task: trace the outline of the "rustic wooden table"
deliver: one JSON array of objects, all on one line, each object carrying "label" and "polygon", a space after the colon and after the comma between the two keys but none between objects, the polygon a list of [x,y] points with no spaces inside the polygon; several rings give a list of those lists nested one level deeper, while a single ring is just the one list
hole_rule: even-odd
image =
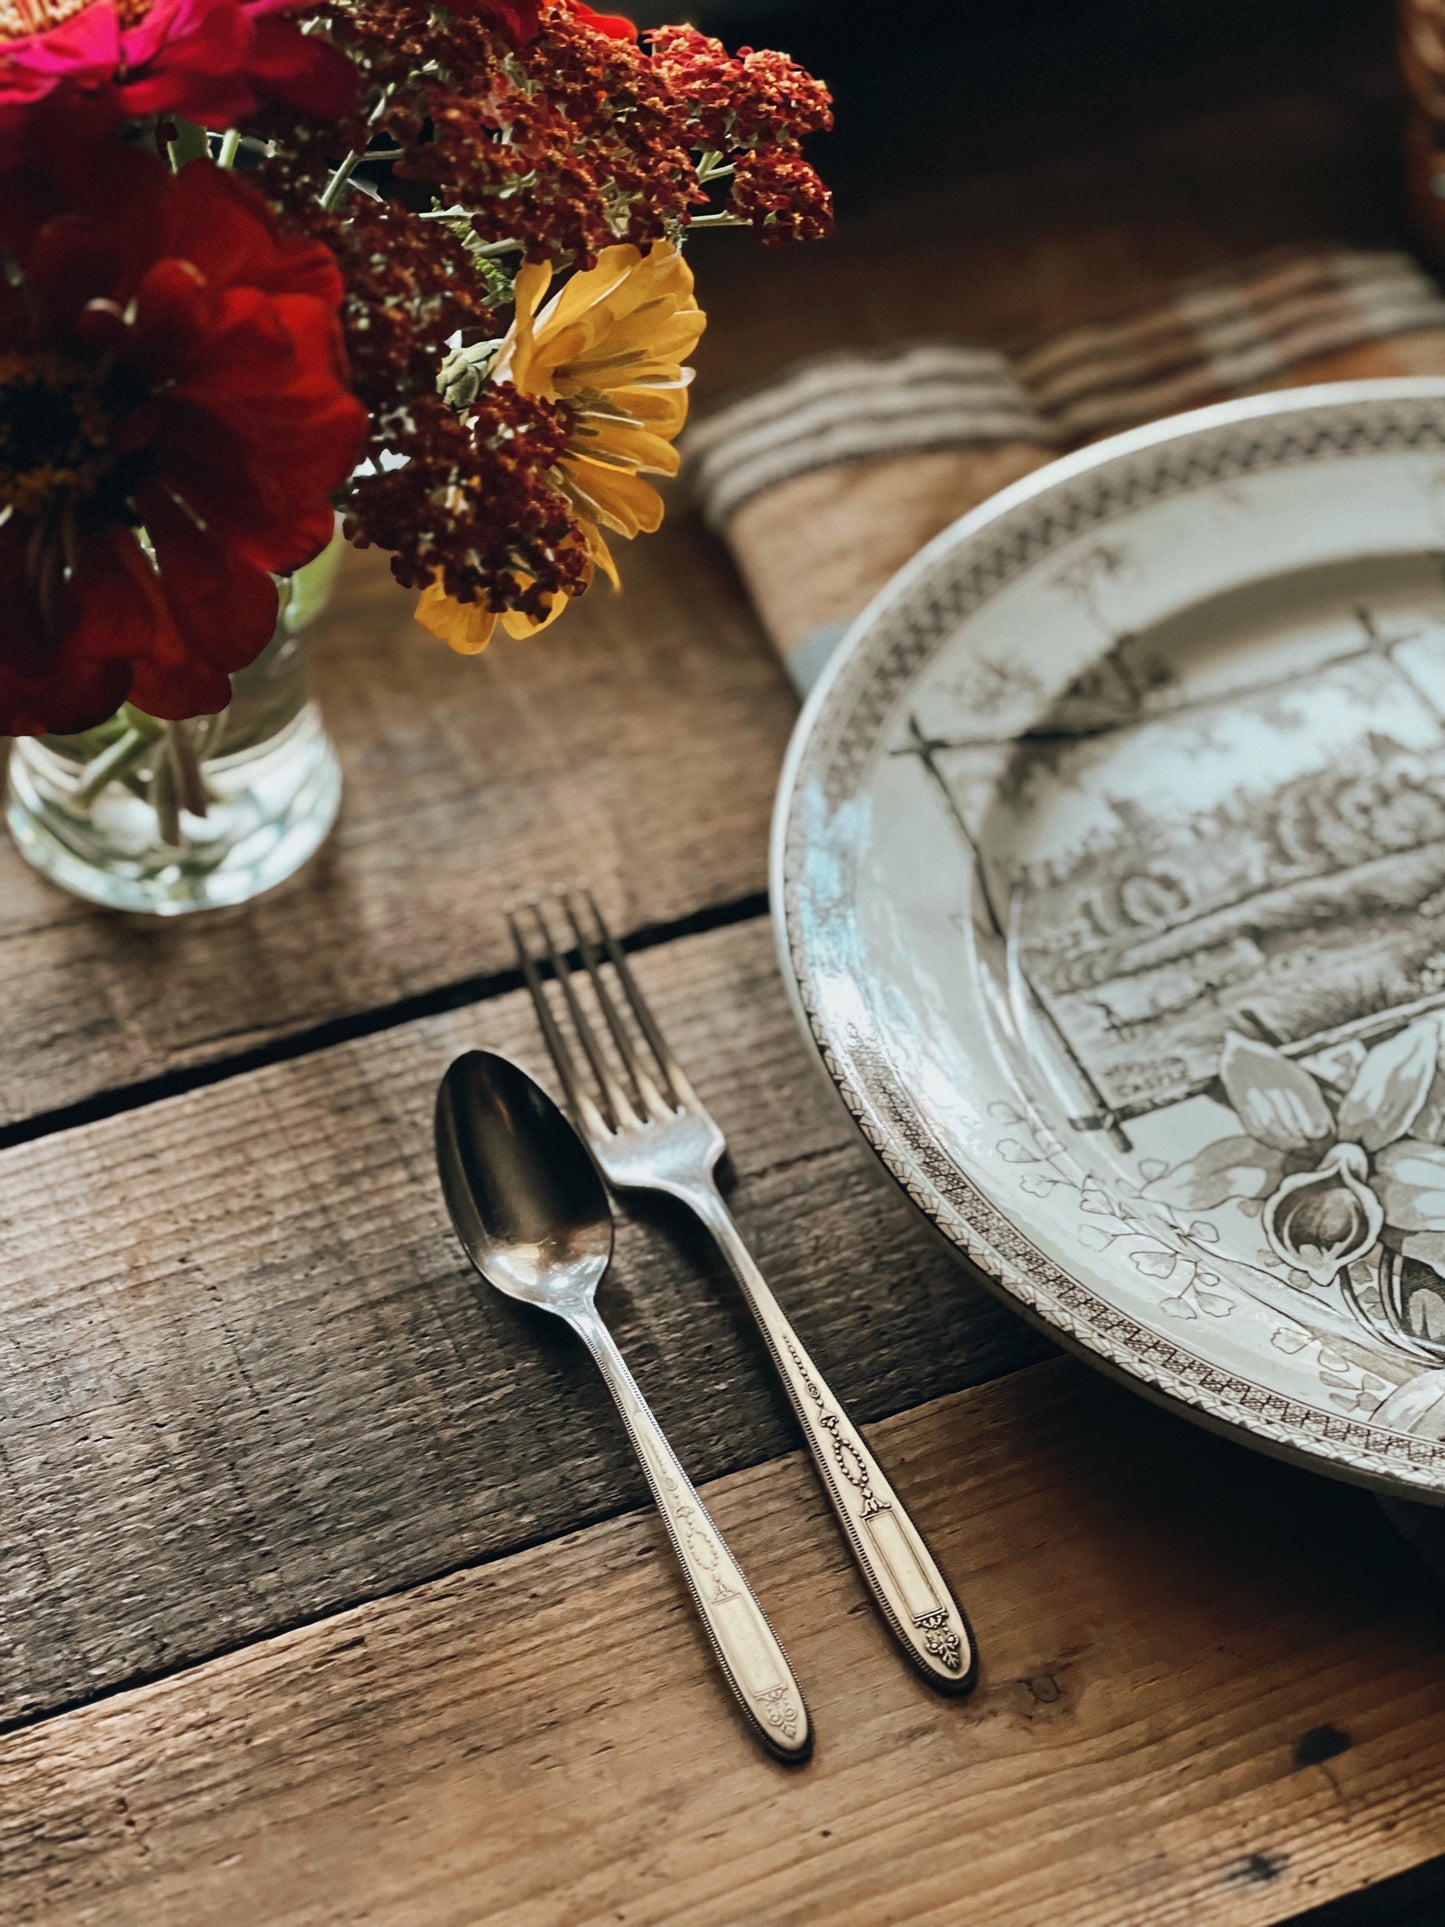
[{"label": "rustic wooden table", "polygon": [[[775,966],[763,890],[769,803],[796,707],[724,561],[676,502],[666,532],[628,557],[626,596],[595,595],[543,640],[463,663],[421,635],[375,558],[354,558],[321,643],[323,695],[347,765],[347,807],[332,846],[293,887],[246,911],[164,928],[98,915],[56,894],[0,849],[0,1469],[8,1518],[0,1588],[0,1921],[128,1927],[544,1927],[969,1923],[969,1927],[1263,1927],[1305,1914],[1319,1927],[1441,1920],[1445,1834],[1445,1600],[1371,1500],[1195,1431],[1055,1354],[934,1245],[880,1177],[795,1033]],[[972,1609],[984,1662],[971,1700],[938,1701],[901,1666],[869,1610],[720,1268],[672,1221],[627,1217],[607,1302],[624,1348],[771,1611],[813,1703],[819,1748],[801,1773],[764,1762],[732,1716],[601,1386],[568,1340],[472,1285],[446,1224],[430,1155],[431,1096],[450,1056],[480,1043],[545,1068],[498,913],[514,893],[583,871],[638,948],[638,972],[734,1147],[742,1228]],[[910,199],[867,200],[831,249],[777,260],[724,247],[704,270],[713,390],[823,343],[935,327],[1005,343],[1258,244],[1313,236],[1394,240],[1393,105],[1380,66],[1322,47],[1286,87],[1222,84],[1202,103],[1162,93],[1135,126]]]}]

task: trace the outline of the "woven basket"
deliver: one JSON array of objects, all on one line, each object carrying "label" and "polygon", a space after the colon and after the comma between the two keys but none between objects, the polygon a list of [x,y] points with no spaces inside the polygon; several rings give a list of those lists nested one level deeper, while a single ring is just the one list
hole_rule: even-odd
[{"label": "woven basket", "polygon": [[1445,258],[1445,0],[1400,0],[1400,59],[1408,98],[1407,139],[1408,186],[1415,220],[1440,257]]}]

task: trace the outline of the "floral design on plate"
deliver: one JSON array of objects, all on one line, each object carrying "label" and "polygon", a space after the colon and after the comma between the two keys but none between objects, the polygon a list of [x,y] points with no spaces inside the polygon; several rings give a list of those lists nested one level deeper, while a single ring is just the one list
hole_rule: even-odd
[{"label": "floral design on plate", "polygon": [[780,794],[773,854],[783,953],[802,1019],[864,1134],[916,1202],[995,1282],[1071,1343],[1196,1413],[1323,1468],[1445,1498],[1445,382],[1359,383],[1206,409],[1058,462],[938,537],[862,617],[804,713]]},{"label": "floral design on plate", "polygon": [[[1243,1130],[1217,1139],[1147,1187],[1154,1198],[1205,1212],[1229,1200],[1257,1201],[1266,1245],[1302,1289],[1338,1287],[1354,1315],[1426,1357],[1445,1363],[1445,1144],[1445,1079],[1440,1078],[1440,1022],[1434,1016],[1413,1021],[1367,1051],[1360,1045],[1313,1071],[1266,1041],[1229,1033],[1221,1062],[1220,1079]],[[1356,1278],[1374,1289],[1362,1302]]]}]

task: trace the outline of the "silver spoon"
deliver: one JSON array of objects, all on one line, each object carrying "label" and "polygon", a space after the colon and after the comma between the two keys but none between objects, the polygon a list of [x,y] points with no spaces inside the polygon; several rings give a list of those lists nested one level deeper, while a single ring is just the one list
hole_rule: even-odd
[{"label": "silver spoon", "polygon": [[613,1218],[601,1178],[581,1138],[544,1090],[522,1069],[497,1054],[473,1051],[454,1060],[443,1077],[437,1098],[436,1133],[439,1168],[451,1220],[477,1271],[496,1289],[562,1317],[590,1349],[623,1418],[723,1673],[755,1737],[777,1759],[794,1763],[810,1756],[812,1737],[808,1712],[780,1644],[733,1557],[674,1454],[593,1303],[613,1251]]}]

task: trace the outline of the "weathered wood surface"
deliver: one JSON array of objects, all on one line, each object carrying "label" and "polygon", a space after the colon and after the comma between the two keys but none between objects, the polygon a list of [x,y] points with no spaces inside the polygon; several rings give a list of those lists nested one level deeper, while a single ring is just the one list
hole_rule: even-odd
[{"label": "weathered wood surface", "polygon": [[160,923],[96,912],[58,893],[0,844],[0,1125],[169,1070],[230,1056],[273,1037],[507,967],[501,907],[508,899],[583,870],[606,891],[626,928],[667,923],[762,888],[773,783],[796,707],[722,560],[684,516],[630,558],[627,596],[593,595],[543,640],[463,661],[417,628],[380,555],[349,557],[336,603],[319,632],[319,683],[348,782],[342,820],[331,843],[293,885],[242,910]]},{"label": "weathered wood surface", "polygon": [[[1440,1598],[1367,1500],[1211,1440],[1060,1363],[1000,1378],[1039,1347],[913,1227],[809,1068],[786,1015],[761,925],[735,923],[763,882],[770,793],[795,706],[728,572],[674,501],[667,529],[626,556],[626,598],[594,597],[540,644],[458,663],[414,628],[378,557],[353,559],[321,650],[323,691],[348,770],[347,816],[322,862],[286,894],[220,919],[154,929],[93,913],[42,886],[0,845],[0,1128],[111,1091],[130,1113],[0,1154],[0,1473],[7,1526],[0,1565],[0,1722],[26,1723],[0,1742],[0,1922],[63,1927],[602,1927],[876,1927],[902,1921],[982,1927],[1266,1927],[1445,1851]],[[833,248],[768,257],[724,236],[698,264],[712,323],[698,391],[704,400],[815,349],[939,332],[1010,345],[1256,247],[1319,237],[1390,246],[1402,239],[1386,13],[1362,0],[1241,0],[1197,12],[1110,0],[1113,41],[1051,7],[1022,23],[1011,70],[920,50],[890,79],[864,40],[850,48],[852,212]],[[974,1701],[943,1707],[898,1666],[866,1606],[801,1457],[764,1462],[792,1437],[727,1285],[675,1228],[625,1228],[605,1305],[696,1474],[732,1473],[711,1496],[790,1646],[821,1727],[817,1761],[792,1778],[761,1763],[733,1723],[669,1564],[643,1495],[599,1386],[559,1334],[472,1287],[445,1227],[430,1157],[430,1092],[455,1049],[486,1042],[541,1061],[519,998],[479,999],[506,958],[496,911],[508,896],[585,868],[629,931],[711,914],[736,926],[649,952],[642,971],[739,1154],[741,1220],[838,1387],[863,1415],[950,1395],[879,1427],[878,1442],[979,1621],[986,1671]],[[1428,1875],[1332,1906],[1311,1927],[1436,1927],[1445,1886]],[[238,1056],[339,1020],[374,1034],[242,1076]],[[145,1079],[209,1067],[223,1082],[158,1104]],[[426,998],[473,1007],[418,1021]],[[1269,74],[1247,44],[1272,35]]]},{"label": "weathered wood surface", "polygon": [[350,1927],[760,1927],[1041,1927],[1259,1927],[1408,1865],[1445,1845],[1445,1621],[1419,1570],[1364,1496],[1247,1455],[1058,1360],[887,1421],[873,1433],[977,1621],[985,1667],[972,1700],[940,1701],[899,1664],[862,1595],[810,1473],[797,1454],[724,1479],[707,1496],[776,1621],[817,1718],[817,1757],[799,1772],[765,1763],[732,1715],[652,1517],[644,1512],[363,1607],[0,1741],[0,1921],[63,1927]]},{"label": "weathered wood surface", "polygon": [[[431,1111],[439,1075],[458,1050],[484,1043],[545,1069],[530,1005],[519,992],[24,1145],[0,1156],[0,1362],[4,1545],[0,1560],[0,1721],[12,1721],[642,1502],[645,1491],[600,1379],[561,1327],[475,1284],[447,1223],[434,1170]],[[766,922],[760,919],[641,954],[637,972],[733,1146],[742,1226],[838,1391],[865,1419],[1039,1357],[1044,1347],[917,1230],[808,1058],[785,1003]],[[625,1225],[602,1305],[690,1471],[704,1478],[788,1450],[796,1435],[732,1289],[698,1239],[652,1222]]]}]

